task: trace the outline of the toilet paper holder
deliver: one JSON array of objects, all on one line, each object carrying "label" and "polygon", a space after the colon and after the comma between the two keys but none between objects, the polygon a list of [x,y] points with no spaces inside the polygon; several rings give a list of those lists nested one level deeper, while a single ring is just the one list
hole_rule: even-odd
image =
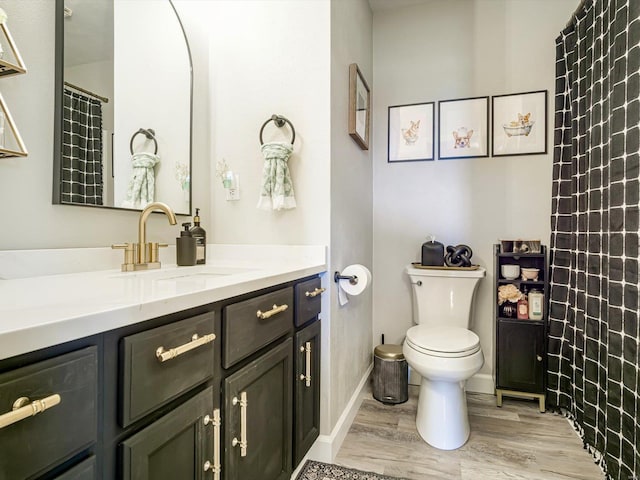
[{"label": "toilet paper holder", "polygon": [[334,280],[337,284],[340,280],[349,280],[349,281],[352,285],[356,285],[358,282],[358,277],[354,275],[348,276],[340,275],[342,274],[338,271],[337,270],[334,274]]}]

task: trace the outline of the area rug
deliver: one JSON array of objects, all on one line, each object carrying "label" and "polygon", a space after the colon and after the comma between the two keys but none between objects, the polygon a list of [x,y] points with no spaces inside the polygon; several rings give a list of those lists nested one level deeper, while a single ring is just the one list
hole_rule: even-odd
[{"label": "area rug", "polygon": [[301,471],[300,471],[295,480],[403,480],[396,477],[387,476],[374,473],[357,470],[336,465],[307,460]]}]

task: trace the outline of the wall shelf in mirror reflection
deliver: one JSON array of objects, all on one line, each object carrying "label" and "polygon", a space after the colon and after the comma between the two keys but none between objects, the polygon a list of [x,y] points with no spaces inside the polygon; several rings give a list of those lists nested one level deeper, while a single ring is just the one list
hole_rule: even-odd
[{"label": "wall shelf in mirror reflection", "polygon": [[[56,89],[53,203],[140,211],[149,202],[158,201],[168,204],[179,215],[191,215],[192,141],[192,63],[188,41],[177,11],[171,0],[94,0],[90,2],[79,0],[56,0]],[[146,135],[135,135],[151,125],[155,132],[151,139]],[[142,180],[145,195],[132,195],[132,189],[138,191]]]},{"label": "wall shelf in mirror reflection", "polygon": [[[28,152],[7,105],[2,95],[0,93],[0,158],[23,157],[27,156]],[[0,52],[0,77],[22,74],[26,73],[26,68],[18,49],[5,22],[7,16],[4,10],[0,9]]]}]

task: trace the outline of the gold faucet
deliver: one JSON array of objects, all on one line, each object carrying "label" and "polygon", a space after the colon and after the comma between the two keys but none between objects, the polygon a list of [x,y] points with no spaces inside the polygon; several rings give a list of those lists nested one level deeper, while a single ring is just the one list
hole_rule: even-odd
[{"label": "gold faucet", "polygon": [[174,225],[177,223],[175,215],[171,208],[167,204],[160,202],[154,202],[147,205],[142,211],[139,218],[138,227],[138,243],[134,244],[130,243],[111,245],[115,249],[124,249],[124,262],[121,267],[122,271],[131,271],[155,269],[159,269],[161,265],[158,254],[159,247],[167,247],[167,244],[161,244],[154,242],[147,243],[146,238],[146,221],[152,211],[163,211],[167,216],[170,224]]}]

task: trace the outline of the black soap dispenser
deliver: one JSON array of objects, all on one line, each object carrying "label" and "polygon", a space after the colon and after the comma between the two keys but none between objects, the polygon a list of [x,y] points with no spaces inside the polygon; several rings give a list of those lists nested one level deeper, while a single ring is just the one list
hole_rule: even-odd
[{"label": "black soap dispenser", "polygon": [[196,241],[196,264],[206,264],[206,233],[205,229],[200,226],[199,208],[196,208],[196,213],[193,219],[194,221],[194,226],[190,230],[192,235]]},{"label": "black soap dispenser", "polygon": [[182,224],[184,229],[176,240],[177,264],[179,266],[192,266],[196,264],[196,240],[192,235],[190,231],[191,223],[187,222]]}]

